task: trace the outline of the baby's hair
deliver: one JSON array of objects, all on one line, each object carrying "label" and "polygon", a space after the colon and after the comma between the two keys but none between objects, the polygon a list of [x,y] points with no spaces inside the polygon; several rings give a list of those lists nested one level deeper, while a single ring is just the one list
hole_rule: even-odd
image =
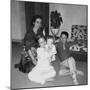
[{"label": "baby's hair", "polygon": [[68,36],[68,32],[64,31],[62,32],[61,33],[60,37],[64,34],[68,39],[69,34]]},{"label": "baby's hair", "polygon": [[53,36],[48,36],[47,39],[53,39]]},{"label": "baby's hair", "polygon": [[49,39],[53,39],[52,40],[54,43],[53,36],[49,36],[48,35],[47,40]]}]

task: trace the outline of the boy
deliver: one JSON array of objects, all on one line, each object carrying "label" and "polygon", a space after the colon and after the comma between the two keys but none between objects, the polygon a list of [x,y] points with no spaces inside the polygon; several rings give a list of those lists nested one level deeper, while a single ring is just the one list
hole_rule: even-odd
[{"label": "boy", "polygon": [[50,59],[51,55],[48,51],[47,53],[46,44],[46,42],[44,38],[45,37],[41,37],[41,39],[40,37],[38,41],[40,46],[41,47],[37,48],[37,63],[35,67],[33,68],[31,72],[29,72],[28,76],[29,80],[30,80],[37,83],[44,84],[45,84],[45,82],[54,80],[51,78],[55,77],[56,73],[53,67],[50,63],[51,62],[49,62],[51,58]]},{"label": "boy", "polygon": [[69,68],[69,70],[63,69],[59,71],[59,75],[63,75],[67,73],[71,74],[73,81],[75,85],[78,85],[78,81],[76,75],[76,74],[80,74],[82,75],[84,74],[80,71],[76,69],[76,64],[75,60],[71,55],[70,47],[70,43],[68,42],[67,41],[68,37],[68,33],[64,31],[61,33],[60,40],[57,45],[57,52],[61,62],[60,65],[63,67],[61,68],[67,67],[65,68]]}]

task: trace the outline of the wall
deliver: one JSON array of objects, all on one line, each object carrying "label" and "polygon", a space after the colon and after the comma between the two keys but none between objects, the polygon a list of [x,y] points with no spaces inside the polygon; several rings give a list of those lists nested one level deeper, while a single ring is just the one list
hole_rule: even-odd
[{"label": "wall", "polygon": [[[49,14],[50,16],[50,12],[55,10],[59,10],[57,11],[60,12],[62,15],[64,23],[61,25],[59,34],[57,35],[59,36],[61,32],[61,31],[65,30],[69,32],[70,36],[71,34],[70,35],[71,31],[71,26],[76,24],[79,25],[87,25],[87,8],[86,6],[74,5],[56,4],[52,3],[54,4],[51,3],[49,7]],[[19,41],[23,39],[26,32],[26,28],[25,15],[25,6],[24,2],[17,1],[17,3],[15,0],[11,0],[11,30],[12,40],[15,41]],[[49,24],[50,26],[50,21]],[[50,33],[51,35],[51,32]]]},{"label": "wall", "polygon": [[14,1],[16,0],[11,0],[11,31],[12,41],[21,41],[23,39],[26,32],[25,18],[25,9],[24,2]]},{"label": "wall", "polygon": [[[85,6],[77,5],[69,5],[65,4],[67,5],[63,4],[57,4],[51,3],[53,4],[50,4],[49,14],[50,16],[50,12],[56,10],[61,13],[63,20],[64,21],[62,25],[61,24],[60,33],[57,35],[60,35],[61,31],[68,31],[69,35],[70,36],[71,36],[70,32],[71,34],[71,26],[74,25],[87,25],[87,6],[83,5]],[[49,23],[50,25],[50,22]],[[50,33],[51,35],[51,32]]]},{"label": "wall", "polygon": [[[43,20],[44,26],[49,27],[49,4],[48,3],[34,2],[25,2],[25,9],[26,23],[26,29],[29,30],[30,30],[31,26],[31,21],[34,15],[39,15],[43,17]],[[48,30],[47,29],[47,31],[48,31]]]}]

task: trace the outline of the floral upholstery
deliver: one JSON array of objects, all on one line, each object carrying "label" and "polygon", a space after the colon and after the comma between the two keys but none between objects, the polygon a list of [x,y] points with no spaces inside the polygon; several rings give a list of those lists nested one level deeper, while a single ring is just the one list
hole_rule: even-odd
[{"label": "floral upholstery", "polygon": [[85,25],[72,25],[71,31],[72,29],[71,34],[71,39],[77,42],[79,46],[83,46],[87,47],[87,26]]}]

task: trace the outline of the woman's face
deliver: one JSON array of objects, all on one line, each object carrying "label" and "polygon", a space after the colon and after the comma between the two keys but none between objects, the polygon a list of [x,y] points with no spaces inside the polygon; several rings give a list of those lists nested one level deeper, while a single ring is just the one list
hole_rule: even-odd
[{"label": "woman's face", "polygon": [[43,19],[37,18],[34,23],[34,27],[38,29],[42,26],[42,20]]}]

